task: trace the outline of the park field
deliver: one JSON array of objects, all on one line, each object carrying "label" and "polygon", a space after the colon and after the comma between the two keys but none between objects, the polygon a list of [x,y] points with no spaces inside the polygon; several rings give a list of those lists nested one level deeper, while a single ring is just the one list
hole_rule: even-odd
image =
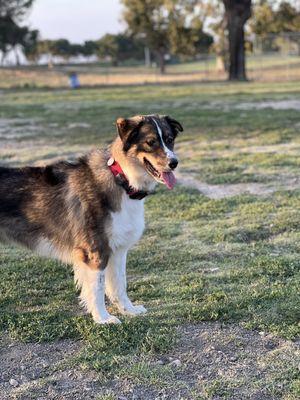
[{"label": "park field", "polygon": [[146,199],[146,230],[142,239],[130,254],[128,263],[129,295],[136,302],[145,305],[150,312],[141,318],[121,318],[123,324],[116,326],[97,326],[79,307],[70,267],[51,260],[41,259],[26,251],[9,247],[0,247],[0,399],[96,399],[100,400],[135,399],[220,399],[295,400],[300,398],[300,351],[299,346],[300,322],[300,216],[300,82],[231,84],[217,83],[114,87],[83,89],[72,91],[65,89],[3,89],[0,94],[0,161],[2,165],[19,166],[30,164],[39,165],[62,158],[72,158],[94,147],[108,145],[115,135],[114,122],[118,117],[152,113],[168,114],[181,121],[186,131],[178,137],[177,149],[181,160],[177,186],[172,192],[160,186],[154,195]]},{"label": "park field", "polygon": [[[0,88],[25,88],[29,89],[40,88],[67,88],[69,85],[69,76],[70,72],[77,72],[80,83],[83,87],[112,86],[118,86],[152,84],[176,84],[219,81],[225,81],[227,78],[227,74],[216,70],[216,62],[215,57],[211,56],[206,59],[199,61],[167,65],[165,74],[161,75],[157,68],[147,68],[142,65],[113,67],[107,64],[75,64],[55,65],[50,69],[46,66],[29,66],[6,68],[0,68]],[[247,64],[248,78],[252,80],[266,82],[273,82],[300,81],[300,56],[268,55],[247,56]]]}]

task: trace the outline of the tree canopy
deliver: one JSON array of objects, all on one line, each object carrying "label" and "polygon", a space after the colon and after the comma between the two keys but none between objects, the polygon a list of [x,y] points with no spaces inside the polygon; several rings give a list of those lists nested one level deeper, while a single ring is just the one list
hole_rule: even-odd
[{"label": "tree canopy", "polygon": [[16,46],[26,47],[30,43],[27,43],[28,39],[31,43],[35,36],[37,39],[37,34],[30,33],[30,29],[25,26],[19,25],[31,6],[32,6],[33,0],[0,0],[0,49],[2,53],[2,62],[3,62],[8,52],[9,51],[16,48]]},{"label": "tree canopy", "polygon": [[124,34],[105,34],[101,39],[96,42],[97,47],[96,51],[99,56],[103,58],[108,57],[112,60],[113,65],[117,66],[120,62],[132,59],[138,60],[142,60],[144,56],[144,49],[142,41],[138,39],[135,39],[128,35]]},{"label": "tree canopy", "polygon": [[32,5],[34,0],[0,0],[0,18],[3,17],[8,16],[17,21],[23,18],[24,16],[28,11]]},{"label": "tree canopy", "polygon": [[192,55],[202,50],[205,46],[207,49],[212,42],[212,38],[208,35],[203,33],[203,26],[200,19],[194,14],[197,9],[197,2],[193,0],[180,0],[176,1],[168,0],[121,0],[124,7],[123,17],[127,24],[129,33],[136,37],[142,39],[156,57],[162,73],[165,71],[165,56],[170,53],[177,55]]},{"label": "tree canopy", "polygon": [[271,33],[275,34],[286,32],[300,32],[300,13],[296,6],[287,1],[281,1],[276,8],[273,1],[262,0],[254,8],[254,13],[253,18],[250,24],[253,32],[261,36],[265,36]]}]

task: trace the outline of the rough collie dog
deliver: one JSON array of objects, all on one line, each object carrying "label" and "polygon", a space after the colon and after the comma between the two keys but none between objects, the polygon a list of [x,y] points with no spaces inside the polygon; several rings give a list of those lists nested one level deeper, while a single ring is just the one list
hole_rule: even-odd
[{"label": "rough collie dog", "polygon": [[97,323],[116,323],[120,322],[116,317],[109,314],[105,306],[105,294],[122,314],[135,315],[145,313],[146,309],[141,305],[133,305],[126,293],[126,258],[128,250],[139,240],[144,229],[144,199],[154,188],[156,182],[164,183],[171,190],[176,182],[172,171],[179,165],[173,150],[175,138],[183,128],[179,122],[167,116],[148,115],[117,119],[118,137],[107,150],[96,150],[74,162],[59,162],[44,167],[0,168],[0,241],[24,246],[42,256],[54,258],[73,265],[76,285],[80,290],[80,300]]}]

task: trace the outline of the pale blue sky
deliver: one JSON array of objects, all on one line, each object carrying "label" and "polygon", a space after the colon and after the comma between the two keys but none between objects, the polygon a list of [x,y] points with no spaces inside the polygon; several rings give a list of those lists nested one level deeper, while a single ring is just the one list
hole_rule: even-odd
[{"label": "pale blue sky", "polygon": [[28,17],[31,28],[39,29],[43,39],[49,39],[66,38],[74,42],[80,42],[91,39],[99,39],[104,33],[116,33],[121,31],[126,26],[120,21],[121,11],[120,0],[35,0],[33,7]]}]

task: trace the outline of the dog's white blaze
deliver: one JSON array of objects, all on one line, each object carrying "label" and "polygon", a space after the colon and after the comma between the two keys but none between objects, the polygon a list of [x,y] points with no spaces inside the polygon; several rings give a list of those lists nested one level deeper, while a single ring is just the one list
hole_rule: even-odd
[{"label": "dog's white blaze", "polygon": [[154,118],[153,120],[157,128],[158,133],[161,139],[162,145],[163,143],[163,148],[166,154],[169,159],[176,158],[176,157],[173,151],[170,150],[166,145],[163,139],[163,136],[162,131],[157,122]]}]

